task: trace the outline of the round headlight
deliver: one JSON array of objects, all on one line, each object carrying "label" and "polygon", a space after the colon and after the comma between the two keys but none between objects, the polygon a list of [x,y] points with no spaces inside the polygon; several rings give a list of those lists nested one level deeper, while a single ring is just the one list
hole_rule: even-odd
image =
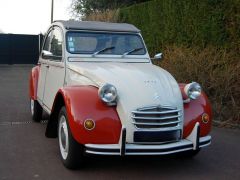
[{"label": "round headlight", "polygon": [[101,100],[109,105],[116,105],[117,94],[117,90],[116,89],[113,85],[109,84],[105,84],[100,88],[99,89],[98,93]]},{"label": "round headlight", "polygon": [[191,83],[186,85],[184,89],[184,90],[186,94],[189,98],[194,100],[198,98],[201,94],[201,87],[198,83],[194,82]]}]

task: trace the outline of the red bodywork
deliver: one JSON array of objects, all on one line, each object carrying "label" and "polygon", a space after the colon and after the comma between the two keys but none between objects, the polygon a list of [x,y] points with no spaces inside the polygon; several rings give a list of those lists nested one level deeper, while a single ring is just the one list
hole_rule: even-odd
[{"label": "red bodywork", "polygon": [[[66,108],[69,121],[70,128],[73,136],[79,143],[84,144],[90,143],[93,144],[117,144],[119,141],[122,126],[115,107],[110,107],[103,103],[100,99],[98,95],[98,90],[96,87],[88,86],[72,86],[70,87],[66,87],[59,90],[59,94],[60,92],[64,98]],[[95,128],[89,131],[85,129],[83,124],[86,119],[91,119],[95,121]]]},{"label": "red bodywork", "polygon": [[[202,94],[198,99],[194,100],[192,100],[188,103],[184,103],[184,123],[183,134],[183,138],[186,138],[191,132],[196,122],[199,122],[200,124],[200,138],[209,134],[211,129],[212,113],[211,107],[207,97],[203,91]],[[206,113],[209,115],[209,119],[210,119],[208,123],[203,123],[202,120],[202,116],[205,112]],[[184,88],[186,84],[179,84],[180,88],[182,93],[183,99],[187,99],[187,96],[184,91]]]},{"label": "red bodywork", "polygon": [[34,66],[36,67],[32,68],[30,75],[29,82],[29,95],[31,99],[36,100],[37,100],[37,88],[38,84],[39,72],[39,66]]}]

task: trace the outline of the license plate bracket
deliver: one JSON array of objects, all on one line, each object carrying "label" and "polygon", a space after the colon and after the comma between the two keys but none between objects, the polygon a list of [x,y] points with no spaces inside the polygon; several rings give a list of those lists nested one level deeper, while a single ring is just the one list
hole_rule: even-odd
[{"label": "license plate bracket", "polygon": [[181,130],[173,130],[169,131],[138,131],[134,132],[134,142],[160,142],[160,143],[173,141],[177,141],[181,139]]}]

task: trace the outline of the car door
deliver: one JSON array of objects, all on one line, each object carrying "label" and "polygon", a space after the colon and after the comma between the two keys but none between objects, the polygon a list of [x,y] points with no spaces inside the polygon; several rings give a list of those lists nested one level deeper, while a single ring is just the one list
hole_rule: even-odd
[{"label": "car door", "polygon": [[65,75],[63,45],[63,33],[61,29],[59,27],[55,26],[53,29],[51,37],[52,37],[50,43],[50,56],[49,56],[47,64],[48,64],[48,68],[46,76],[44,92],[43,101],[44,106],[48,109],[47,110],[51,111],[54,100],[57,93],[60,88],[63,87],[64,83]]},{"label": "car door", "polygon": [[40,104],[43,105],[43,99],[44,95],[45,83],[47,72],[49,67],[48,62],[48,58],[43,54],[47,54],[45,53],[50,52],[50,45],[52,33],[52,30],[51,27],[49,31],[44,42],[44,45],[41,54],[39,58],[39,62],[38,62],[40,67],[39,76],[38,85],[37,98]]}]

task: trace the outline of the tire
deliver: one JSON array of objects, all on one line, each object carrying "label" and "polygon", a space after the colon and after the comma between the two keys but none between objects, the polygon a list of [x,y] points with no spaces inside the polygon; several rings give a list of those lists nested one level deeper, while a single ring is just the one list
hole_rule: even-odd
[{"label": "tire", "polygon": [[83,146],[77,142],[76,141],[73,137],[72,135],[69,127],[67,115],[65,107],[62,107],[59,113],[58,120],[58,138],[60,153],[61,159],[65,167],[69,169],[76,169],[82,166],[83,164]]},{"label": "tire", "polygon": [[30,99],[30,108],[32,119],[32,120],[36,122],[40,122],[42,118],[42,116],[43,110],[41,106],[38,102],[37,100]]}]

